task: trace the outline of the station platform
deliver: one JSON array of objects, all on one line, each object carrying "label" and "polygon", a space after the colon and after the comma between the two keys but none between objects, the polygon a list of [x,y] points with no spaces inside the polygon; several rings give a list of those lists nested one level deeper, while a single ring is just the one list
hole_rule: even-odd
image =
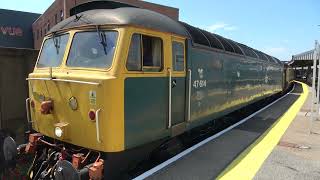
[{"label": "station platform", "polygon": [[[262,109],[221,132],[186,150],[139,176],[135,178],[136,180],[143,179],[158,180],[162,179],[169,180],[190,180],[201,179],[201,180],[212,179],[279,179],[273,174],[282,172],[272,168],[277,168],[274,164],[279,163],[277,159],[279,155],[278,148],[291,148],[289,147],[281,147],[277,144],[285,144],[296,143],[306,145],[299,148],[312,145],[310,144],[303,144],[307,138],[299,134],[299,130],[306,127],[309,119],[305,116],[305,120],[296,120],[292,124],[287,132],[286,131],[289,126],[296,116],[296,114],[298,119],[309,109],[300,108],[304,105],[308,104],[307,100],[309,93],[308,86],[299,82],[295,82],[293,90]],[[296,133],[300,138],[292,138],[290,133]],[[289,163],[290,159],[283,157],[283,161]],[[317,154],[320,149],[320,144],[315,151],[313,152]],[[318,169],[314,172],[319,174],[320,166],[315,166]],[[313,156],[309,154],[304,154],[301,158],[309,156]],[[286,166],[280,163],[279,166]],[[288,149],[285,153],[290,151]],[[287,155],[279,154],[283,156]],[[282,178],[280,174],[279,178]]]},{"label": "station platform", "polygon": [[277,145],[269,156],[264,163],[256,175],[254,179],[260,180],[279,179],[320,179],[320,123],[319,119],[312,122],[310,121],[311,111],[311,88],[309,88],[309,93],[308,97],[306,101],[289,127]]}]

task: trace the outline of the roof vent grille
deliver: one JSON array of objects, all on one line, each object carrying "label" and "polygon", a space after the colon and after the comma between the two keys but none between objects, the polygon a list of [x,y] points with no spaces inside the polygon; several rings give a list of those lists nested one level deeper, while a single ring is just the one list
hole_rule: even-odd
[{"label": "roof vent grille", "polygon": [[133,7],[138,8],[138,7],[128,4],[120,2],[114,1],[96,0],[98,1],[92,1],[85,3],[81,4],[70,9],[70,16],[72,16],[85,11],[97,9],[115,9],[125,7]]}]

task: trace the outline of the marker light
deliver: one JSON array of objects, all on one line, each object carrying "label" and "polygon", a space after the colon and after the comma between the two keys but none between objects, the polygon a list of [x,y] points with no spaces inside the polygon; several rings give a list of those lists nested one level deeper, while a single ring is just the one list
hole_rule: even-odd
[{"label": "marker light", "polygon": [[90,110],[88,114],[90,119],[90,120],[94,121],[96,116],[96,114],[94,110]]},{"label": "marker light", "polygon": [[63,130],[59,127],[56,127],[55,130],[55,135],[60,138],[61,138],[63,134]]},{"label": "marker light", "polygon": [[50,114],[53,109],[53,103],[50,99],[49,101],[43,101],[41,104],[41,108],[40,110],[42,114]]},{"label": "marker light", "polygon": [[34,100],[31,100],[30,105],[32,108],[35,108],[35,104]]}]

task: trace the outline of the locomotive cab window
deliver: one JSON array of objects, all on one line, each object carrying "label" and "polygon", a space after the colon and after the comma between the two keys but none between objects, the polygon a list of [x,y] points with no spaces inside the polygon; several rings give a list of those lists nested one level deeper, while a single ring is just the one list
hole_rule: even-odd
[{"label": "locomotive cab window", "polygon": [[175,42],[175,40],[172,44],[172,62],[173,70],[176,71],[184,71],[184,44],[180,42]]},{"label": "locomotive cab window", "polygon": [[118,32],[114,31],[102,31],[98,32],[95,31],[91,32],[80,32],[75,34],[73,40],[67,62],[67,66],[72,67],[97,68],[109,68],[111,67],[117,42],[118,36]]},{"label": "locomotive cab window", "polygon": [[39,58],[37,65],[38,68],[51,67],[56,67],[60,66],[63,58],[69,37],[69,34],[64,34],[62,35],[55,35],[44,41],[43,45]]},{"label": "locomotive cab window", "polygon": [[148,36],[139,34],[135,34],[132,36],[127,62],[127,69],[130,71],[142,71],[157,72],[161,71],[163,62],[162,64],[163,59],[162,55],[163,49],[163,43],[161,39],[157,37]]}]

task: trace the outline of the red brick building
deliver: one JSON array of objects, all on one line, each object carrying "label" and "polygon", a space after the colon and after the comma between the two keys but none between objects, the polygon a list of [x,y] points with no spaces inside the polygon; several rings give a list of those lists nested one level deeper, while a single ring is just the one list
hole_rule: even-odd
[{"label": "red brick building", "polygon": [[[32,26],[33,30],[34,38],[34,47],[35,49],[39,49],[41,45],[43,38],[45,35],[50,29],[52,27],[64,19],[69,17],[69,13],[70,9],[77,5],[93,0],[55,0],[51,6],[34,22]],[[125,3],[138,7],[148,9],[164,14],[172,18],[173,19],[178,20],[179,18],[179,9],[171,7],[161,5],[139,0],[117,0],[115,1]]]}]

